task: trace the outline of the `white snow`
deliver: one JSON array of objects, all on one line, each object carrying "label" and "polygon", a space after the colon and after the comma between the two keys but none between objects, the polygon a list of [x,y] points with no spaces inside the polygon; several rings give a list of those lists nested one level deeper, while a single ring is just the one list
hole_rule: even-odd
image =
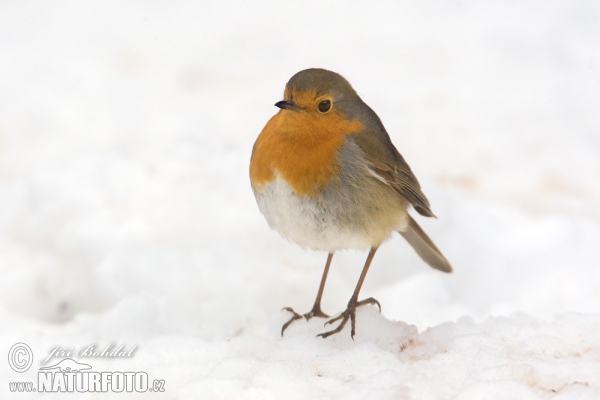
[{"label": "white snow", "polygon": [[[158,399],[451,399],[598,399],[600,392],[600,7],[595,1],[517,2],[198,2],[89,1],[83,2],[1,2],[0,16],[0,398],[96,398],[97,394],[10,393],[9,382],[35,381],[41,361],[54,346],[78,349],[92,344],[138,346],[131,359],[75,358],[99,371],[145,371],[152,379],[165,379],[165,392],[138,395]],[[314,337],[325,329],[322,319],[295,322],[282,338],[278,332],[290,314],[280,311],[285,305],[306,313],[313,303],[327,254],[302,250],[269,230],[256,205],[248,180],[249,155],[255,138],[271,116],[290,76],[306,67],[323,67],[342,73],[382,119],[393,140],[418,177],[439,220],[417,218],[456,269],[450,276],[427,268],[398,234],[379,250],[360,295],[379,299],[383,314],[371,306],[359,310],[354,342],[348,329],[325,340]],[[323,311],[334,314],[344,311],[367,253],[348,252],[335,254],[323,301]],[[12,344],[26,342],[34,353],[33,368],[19,375],[5,361]],[[105,393],[100,398],[128,395]]]}]

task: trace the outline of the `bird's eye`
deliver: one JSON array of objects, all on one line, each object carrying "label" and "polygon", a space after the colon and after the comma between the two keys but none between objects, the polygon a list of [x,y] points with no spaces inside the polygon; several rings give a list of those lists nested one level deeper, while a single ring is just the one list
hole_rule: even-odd
[{"label": "bird's eye", "polygon": [[320,112],[325,113],[329,111],[331,107],[331,101],[329,100],[324,100],[319,103],[318,108]]}]

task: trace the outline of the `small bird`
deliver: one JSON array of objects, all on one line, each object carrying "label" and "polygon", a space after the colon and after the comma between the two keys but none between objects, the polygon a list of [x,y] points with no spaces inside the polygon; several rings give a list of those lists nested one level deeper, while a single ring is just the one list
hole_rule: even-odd
[{"label": "small bird", "polygon": [[334,251],[349,249],[370,249],[368,256],[353,294],[344,312],[327,321],[326,325],[339,321],[337,328],[317,335],[326,338],[341,331],[347,322],[351,320],[351,338],[355,335],[356,308],[367,304],[381,306],[373,297],[358,301],[359,292],[378,247],[396,231],[400,233],[428,265],[443,272],[452,272],[452,267],[437,247],[408,213],[410,205],[422,216],[434,217],[430,205],[410,167],[395,147],[378,116],[359,96],[347,80],[337,73],[323,69],[306,69],[295,74],[286,84],[283,100],[274,104],[281,110],[269,120],[254,144],[249,168],[251,184],[259,208],[271,228],[287,239],[305,248],[328,251],[328,256],[316,299],[311,312],[301,315],[289,307],[283,309],[292,313],[291,319],[282,327],[281,335],[294,320],[316,317],[329,318],[321,309],[321,299]]}]

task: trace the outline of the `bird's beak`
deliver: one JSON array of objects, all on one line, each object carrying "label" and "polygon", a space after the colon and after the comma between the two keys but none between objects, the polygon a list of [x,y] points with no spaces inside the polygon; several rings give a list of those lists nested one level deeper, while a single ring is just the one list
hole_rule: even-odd
[{"label": "bird's beak", "polygon": [[301,107],[297,106],[294,102],[294,101],[290,99],[291,100],[285,100],[275,103],[275,106],[281,109],[296,111],[301,109]]}]

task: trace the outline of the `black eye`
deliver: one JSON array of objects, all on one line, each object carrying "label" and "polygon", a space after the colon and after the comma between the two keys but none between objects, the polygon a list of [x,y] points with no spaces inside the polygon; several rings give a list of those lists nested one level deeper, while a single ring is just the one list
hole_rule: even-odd
[{"label": "black eye", "polygon": [[318,108],[320,112],[324,113],[330,110],[331,106],[331,101],[329,100],[324,100],[319,103]]}]

